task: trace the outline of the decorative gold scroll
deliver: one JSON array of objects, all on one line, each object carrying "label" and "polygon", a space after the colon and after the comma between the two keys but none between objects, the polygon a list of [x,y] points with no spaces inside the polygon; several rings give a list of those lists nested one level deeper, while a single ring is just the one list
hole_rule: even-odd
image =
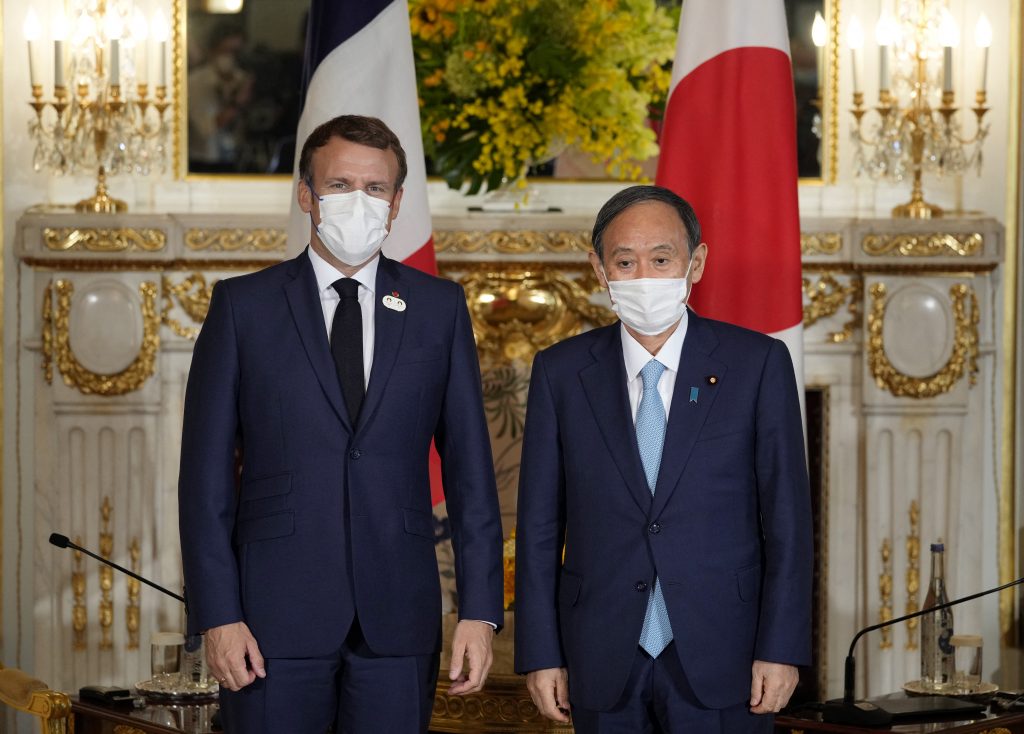
[{"label": "decorative gold scroll", "polygon": [[175,334],[186,339],[195,339],[199,332],[199,327],[185,325],[170,315],[176,301],[193,323],[202,324],[205,320],[212,295],[213,283],[208,284],[204,275],[196,272],[187,277],[178,284],[174,284],[168,276],[163,276],[162,283],[164,306],[161,317],[162,323],[172,329]]},{"label": "decorative gold scroll", "polygon": [[[893,582],[891,552],[891,545],[889,539],[885,538],[882,543],[880,553],[882,560],[882,572],[879,577],[880,606],[879,611],[879,623],[884,623],[891,619],[893,610],[892,601]],[[891,627],[885,627],[880,630],[881,638],[879,645],[880,649],[892,649]]]},{"label": "decorative gold scroll", "polygon": [[42,354],[43,360],[42,367],[44,374],[44,378],[47,384],[52,384],[53,372],[53,325],[52,282],[47,284],[43,294],[42,317]]},{"label": "decorative gold scroll", "polygon": [[434,244],[436,253],[455,254],[510,254],[514,255],[544,253],[566,254],[573,253],[589,253],[592,249],[589,231],[507,230],[505,231],[434,231]]},{"label": "decorative gold scroll", "polygon": [[70,308],[73,286],[70,281],[58,280],[54,284],[57,294],[57,306],[54,326],[58,368],[67,386],[73,387],[85,394],[94,394],[107,397],[126,394],[139,389],[154,372],[156,357],[159,347],[159,330],[160,319],[156,309],[156,285],[151,282],[143,282],[139,288],[142,301],[143,327],[143,337],[140,350],[132,363],[118,373],[106,375],[93,372],[84,367],[74,355],[70,345]]},{"label": "decorative gold scroll", "polygon": [[[910,529],[906,542],[907,561],[906,584],[907,600],[905,614],[911,614],[919,609],[917,598],[920,587],[919,562],[920,558],[920,514],[917,500],[912,500],[908,510]],[[906,622],[908,635],[905,650],[918,650],[918,630],[919,618],[912,618]]]},{"label": "decorative gold scroll", "polygon": [[590,303],[590,296],[602,289],[589,267],[577,280],[572,279],[559,269],[542,267],[525,269],[521,265],[513,266],[483,263],[455,269],[464,271],[455,278],[465,288],[480,356],[484,364],[517,360],[529,361],[536,352],[565,338],[580,333],[586,324],[601,325],[612,323],[616,317],[607,307]]},{"label": "decorative gold scroll", "polygon": [[849,301],[847,309],[851,317],[839,332],[828,332],[827,340],[833,343],[842,343],[852,338],[853,332],[860,320],[859,295],[863,283],[859,276],[853,274],[848,284],[844,286],[833,273],[825,271],[814,282],[808,277],[803,277],[803,290],[808,302],[803,308],[803,324],[806,329],[821,319],[834,315],[845,302]]},{"label": "decorative gold scroll", "polygon": [[905,257],[929,257],[954,255],[964,257],[970,257],[979,253],[982,249],[984,241],[983,235],[979,233],[934,233],[930,234],[867,234],[862,241],[862,249],[867,255],[878,256],[893,254]]},{"label": "decorative gold scroll", "polygon": [[[140,581],[129,576],[127,582],[126,630],[128,634],[127,649],[135,650],[139,648],[140,610]],[[130,569],[137,574],[141,573],[140,555],[141,551],[138,537],[134,537],[129,548],[130,562]]]},{"label": "decorative gold scroll", "polygon": [[[113,569],[102,563],[99,569],[101,596],[99,607],[99,620],[101,631],[100,649],[112,649],[113,645],[112,635],[113,615],[112,589],[113,585]],[[113,535],[111,531],[111,515],[113,510],[109,496],[105,496],[101,508],[101,516],[102,520],[99,538],[99,546],[100,554],[103,558],[110,559],[113,551]]]},{"label": "decorative gold scroll", "polygon": [[194,228],[185,232],[185,244],[188,249],[194,251],[233,252],[285,252],[287,243],[287,231],[274,228],[257,229],[227,228],[212,229]]},{"label": "decorative gold scroll", "polygon": [[[85,601],[86,591],[86,576],[83,566],[83,553],[78,550],[73,550],[74,568],[72,575],[73,604],[72,609],[73,647],[74,651],[82,651],[87,649],[87,633],[88,611]],[[76,545],[82,546],[81,536],[77,536],[75,540]]]},{"label": "decorative gold scroll", "polygon": [[830,232],[828,233],[807,233],[801,234],[801,253],[804,255],[833,255],[839,253],[842,248],[842,233]]},{"label": "decorative gold scroll", "polygon": [[44,244],[50,251],[68,252],[80,250],[105,253],[142,252],[157,252],[165,249],[167,237],[165,230],[149,228],[142,229],[122,228],[53,228],[45,227],[42,234]]},{"label": "decorative gold scroll", "polygon": [[[898,371],[886,357],[884,339],[884,324],[886,305],[886,286],[882,283],[875,283],[870,290],[872,300],[871,311],[868,317],[868,361],[871,372],[879,388],[888,390],[892,395],[920,399],[930,398],[949,392],[967,371],[970,386],[976,383],[978,347],[978,325],[980,316],[975,292],[964,284],[955,284],[950,289],[955,321],[955,332],[952,353],[946,364],[934,374],[923,378],[908,376]],[[964,306],[970,298],[970,315]]]}]

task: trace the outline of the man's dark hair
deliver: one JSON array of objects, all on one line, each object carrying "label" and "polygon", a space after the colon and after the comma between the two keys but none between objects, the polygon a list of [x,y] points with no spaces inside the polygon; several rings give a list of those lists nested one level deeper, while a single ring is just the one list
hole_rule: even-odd
[{"label": "man's dark hair", "polygon": [[310,182],[312,177],[311,169],[313,154],[335,137],[354,143],[383,150],[392,150],[398,161],[398,174],[395,186],[396,191],[402,187],[407,174],[407,165],[405,153],[398,138],[387,125],[378,118],[356,115],[340,115],[318,126],[307,138],[302,147],[299,164],[299,172],[300,180]]},{"label": "man's dark hair", "polygon": [[592,243],[595,252],[603,263],[603,234],[609,224],[620,214],[633,205],[653,201],[667,204],[675,209],[686,230],[688,251],[691,256],[701,241],[701,229],[696,214],[689,203],[669,189],[653,185],[635,185],[620,191],[605,203],[597,215],[592,234]]}]

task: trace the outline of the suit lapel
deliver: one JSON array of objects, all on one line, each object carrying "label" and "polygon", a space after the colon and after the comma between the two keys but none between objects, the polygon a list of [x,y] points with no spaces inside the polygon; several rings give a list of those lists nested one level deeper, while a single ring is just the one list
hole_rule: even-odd
[{"label": "suit lapel", "polygon": [[632,496],[646,516],[649,511],[652,499],[647,484],[637,445],[636,435],[628,400],[626,376],[621,347],[620,327],[618,323],[605,328],[605,334],[590,348],[595,361],[580,371],[580,377],[590,406],[609,452],[617,466]]},{"label": "suit lapel", "polygon": [[383,297],[395,293],[411,308],[417,306],[411,299],[410,286],[401,279],[399,269],[393,261],[381,255],[375,284],[374,323],[374,350],[370,377],[365,400],[359,415],[359,426],[366,425],[379,405],[396,359],[402,339],[406,318],[404,311],[397,311],[383,305]]},{"label": "suit lapel", "polygon": [[[717,338],[709,324],[691,311],[674,388],[661,463],[650,517],[658,517],[675,491],[700,431],[708,416],[727,369],[725,364],[710,356],[717,344]],[[696,402],[691,402],[691,390],[695,386],[698,392]],[[713,386],[707,379],[712,374],[718,378]]]},{"label": "suit lapel", "polygon": [[293,262],[293,278],[283,286],[299,336],[319,382],[329,402],[348,431],[353,431],[342,396],[336,367],[331,353],[314,271],[307,252],[303,251]]}]

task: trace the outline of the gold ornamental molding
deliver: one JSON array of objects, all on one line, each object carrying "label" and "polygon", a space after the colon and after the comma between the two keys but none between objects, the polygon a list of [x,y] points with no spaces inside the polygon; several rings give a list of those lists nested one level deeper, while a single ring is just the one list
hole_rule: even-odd
[{"label": "gold ornamental molding", "polygon": [[465,289],[481,362],[485,364],[516,360],[529,361],[539,351],[570,336],[580,333],[586,324],[605,325],[614,322],[615,316],[607,307],[592,303],[590,297],[602,289],[591,269],[581,270],[579,279],[571,279],[559,268],[527,268],[494,264],[480,264],[476,267],[460,268],[453,266],[449,269],[458,272],[455,278]]},{"label": "gold ornamental molding", "polygon": [[568,231],[520,230],[492,231],[444,231],[434,231],[435,251],[439,254],[504,254],[515,255],[545,253],[561,254],[580,253],[589,253],[592,249],[589,232],[581,230]]},{"label": "gold ornamental molding", "polygon": [[801,234],[800,245],[801,243],[801,254],[806,255],[834,255],[840,252],[842,247],[842,236],[840,233],[831,232],[827,233],[807,233]]},{"label": "gold ornamental molding", "polygon": [[[906,540],[907,565],[906,578],[906,593],[907,597],[905,613],[910,614],[919,609],[917,597],[920,587],[920,574],[919,570],[920,552],[920,513],[918,504],[916,500],[912,500],[908,510],[910,530]],[[906,622],[908,635],[905,650],[918,650],[918,634],[919,618],[914,617]]]},{"label": "gold ornamental molding", "polygon": [[526,688],[519,676],[493,674],[488,678],[486,692],[462,696],[447,695],[451,683],[443,676],[439,679],[435,695],[430,729],[434,730],[472,734],[504,734],[511,731],[570,733],[574,730],[570,724],[562,724],[546,719],[534,705]]},{"label": "gold ornamental molding", "polygon": [[[885,538],[882,543],[880,553],[882,561],[882,572],[879,577],[880,606],[879,611],[879,623],[885,623],[892,618],[892,600],[893,582],[891,552],[891,545],[889,539]],[[888,649],[892,648],[891,627],[885,627],[880,630],[881,638],[879,645],[879,649]]]},{"label": "gold ornamental molding", "polygon": [[[73,651],[83,651],[87,649],[87,636],[88,610],[85,602],[86,592],[86,576],[83,566],[83,552],[74,549],[74,569],[72,573],[72,583],[73,599],[72,614],[73,636]],[[76,545],[81,546],[82,542],[81,537],[77,536],[75,540]]]},{"label": "gold ornamental molding", "polygon": [[42,352],[43,360],[42,367],[46,384],[52,384],[53,370],[53,319],[52,296],[52,282],[46,285],[43,296],[42,315]]},{"label": "gold ornamental molding", "polygon": [[870,234],[865,236],[862,242],[862,249],[867,255],[878,256],[893,254],[904,257],[919,258],[946,256],[972,257],[981,251],[984,243],[983,235],[979,233],[934,233],[930,234]]},{"label": "gold ornamental molding", "polygon": [[807,277],[802,278],[804,294],[808,301],[803,307],[803,325],[805,329],[822,319],[834,315],[844,303],[848,303],[847,309],[851,317],[839,332],[829,332],[826,338],[833,343],[842,343],[850,340],[860,319],[860,302],[857,297],[862,289],[862,279],[857,275],[851,275],[849,283],[844,286],[833,273],[827,271],[820,274],[816,282]]},{"label": "gold ornamental molding", "polygon": [[[868,319],[868,363],[872,374],[879,388],[888,390],[894,396],[920,399],[931,398],[948,392],[967,372],[970,386],[976,383],[978,347],[979,339],[978,333],[979,313],[976,293],[966,285],[960,284],[953,285],[950,290],[955,320],[954,342],[952,352],[946,364],[938,371],[928,377],[915,377],[903,374],[893,366],[886,354],[884,340],[884,325],[886,306],[886,286],[882,283],[875,283],[870,290],[872,303]],[[964,304],[970,299],[970,315]]]},{"label": "gold ornamental molding", "polygon": [[[127,583],[126,627],[128,636],[126,648],[130,650],[139,649],[140,609],[140,595],[141,585],[139,579],[128,576]],[[132,540],[129,550],[131,570],[136,574],[141,574],[141,551],[139,539],[136,535]]]},{"label": "gold ornamental molding", "polygon": [[165,230],[149,228],[142,229],[122,228],[55,228],[45,227],[42,232],[43,243],[50,251],[65,252],[79,251],[116,253],[133,252],[157,252],[165,249],[167,237]]},{"label": "gold ornamental molding", "polygon": [[250,253],[285,252],[287,243],[287,231],[275,228],[257,229],[231,228],[219,228],[215,229],[193,228],[185,231],[185,246],[192,251],[219,252],[246,252]]},{"label": "gold ornamental molding", "polygon": [[193,273],[175,285],[167,275],[162,277],[162,286],[164,305],[161,317],[161,322],[171,328],[174,333],[183,338],[194,340],[200,331],[199,326],[187,326],[170,315],[176,302],[192,322],[201,325],[204,321],[209,308],[214,283],[207,284],[205,276],[201,273]]},{"label": "gold ornamental molding", "polygon": [[[101,650],[112,649],[113,603],[112,597],[113,581],[113,570],[107,564],[102,564],[99,569],[101,597],[99,604],[99,622],[101,629],[101,639],[99,646]],[[105,496],[101,508],[101,529],[99,535],[99,545],[100,555],[104,558],[110,560],[113,552],[113,534],[111,530],[111,517],[113,510],[109,496]]]},{"label": "gold ornamental molding", "polygon": [[156,357],[159,347],[159,331],[160,319],[156,307],[156,285],[151,282],[144,282],[138,287],[142,299],[143,335],[141,347],[135,358],[125,369],[113,374],[99,374],[85,368],[74,355],[70,343],[70,314],[73,286],[70,281],[58,280],[52,285],[57,293],[55,315],[50,317],[53,329],[57,365],[65,384],[85,394],[94,394],[106,397],[123,395],[139,389],[154,372]]}]

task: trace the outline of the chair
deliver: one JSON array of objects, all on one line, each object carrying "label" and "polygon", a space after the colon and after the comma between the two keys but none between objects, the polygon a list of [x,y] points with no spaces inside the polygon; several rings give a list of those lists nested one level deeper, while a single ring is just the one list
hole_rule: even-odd
[{"label": "chair", "polygon": [[66,734],[72,730],[72,712],[70,697],[65,693],[52,690],[44,683],[17,669],[0,666],[0,702],[20,711],[39,717],[40,721],[40,730],[42,734]]}]

